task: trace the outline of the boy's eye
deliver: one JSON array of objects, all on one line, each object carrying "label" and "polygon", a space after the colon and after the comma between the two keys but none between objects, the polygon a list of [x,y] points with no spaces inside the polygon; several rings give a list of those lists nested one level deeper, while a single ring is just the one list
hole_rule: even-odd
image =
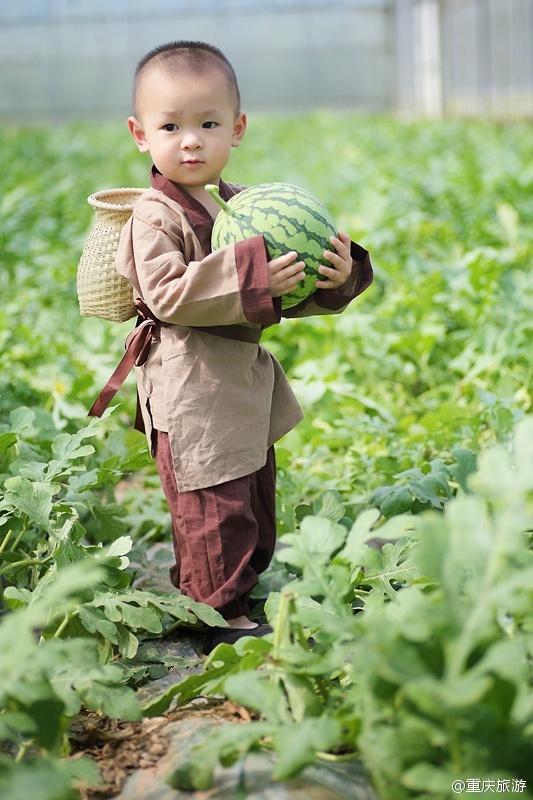
[{"label": "boy's eye", "polygon": [[214,121],[208,121],[204,123],[202,127],[211,129],[218,126],[218,123]]},{"label": "boy's eye", "polygon": [[177,125],[173,123],[168,123],[162,126],[162,128],[163,130],[168,131],[170,132],[178,129]]}]

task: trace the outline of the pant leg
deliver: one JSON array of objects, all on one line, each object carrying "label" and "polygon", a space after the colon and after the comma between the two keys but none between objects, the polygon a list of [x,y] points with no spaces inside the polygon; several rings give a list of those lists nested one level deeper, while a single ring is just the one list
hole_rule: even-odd
[{"label": "pant leg", "polygon": [[[266,568],[271,558],[275,539],[275,508],[271,507],[275,491],[272,482],[275,467],[273,463],[273,448],[265,466],[256,473],[202,489],[180,493],[176,486],[168,434],[157,431],[155,456],[163,487],[172,516],[174,549],[177,554],[176,567],[171,570],[171,579],[181,592],[220,611],[227,618],[249,613],[248,594],[258,580],[256,568],[260,571]],[[260,529],[256,513],[267,522]],[[259,482],[257,476],[261,471],[263,476]]]},{"label": "pant leg", "polygon": [[276,504],[275,497],[276,477],[275,446],[271,446],[267,452],[267,460],[264,466],[254,474],[252,482],[252,507],[258,523],[258,543],[250,561],[251,565],[257,574],[264,572],[270,564],[274,553],[276,541]]},{"label": "pant leg", "polygon": [[171,583],[182,592],[182,578],[184,584],[190,583],[190,577],[186,573],[188,560],[185,554],[187,541],[180,541],[179,530],[179,500],[168,436],[167,433],[152,429],[152,451],[154,455],[163,491],[171,514],[172,532],[172,540],[175,562],[169,571]]}]

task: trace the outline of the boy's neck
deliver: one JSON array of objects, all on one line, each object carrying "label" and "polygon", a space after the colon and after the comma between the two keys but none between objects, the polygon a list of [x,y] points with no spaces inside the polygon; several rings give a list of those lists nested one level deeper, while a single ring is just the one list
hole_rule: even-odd
[{"label": "boy's neck", "polygon": [[[187,187],[171,180],[163,175],[153,163],[151,170],[151,181],[153,188],[161,189],[164,193],[168,193],[163,186],[166,182],[175,186],[182,192],[188,195],[204,208],[213,221],[220,210],[218,205],[209,194],[206,190],[204,186],[199,186]],[[215,182],[220,186],[220,176]],[[169,196],[173,197],[172,192]]]},{"label": "boy's neck", "polygon": [[[215,202],[211,196],[206,190],[204,186],[185,187],[185,186],[178,184],[183,191],[187,192],[192,197],[204,206],[212,218],[215,218],[220,210],[219,205]],[[215,181],[218,185],[219,180]]]}]

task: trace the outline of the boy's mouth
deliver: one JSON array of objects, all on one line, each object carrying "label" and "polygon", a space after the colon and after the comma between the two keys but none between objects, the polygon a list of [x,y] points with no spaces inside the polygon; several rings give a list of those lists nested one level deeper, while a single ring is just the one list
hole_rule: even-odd
[{"label": "boy's mouth", "polygon": [[189,159],[191,160],[185,160],[180,163],[185,166],[195,166],[200,165],[204,163],[203,161],[194,159]]}]

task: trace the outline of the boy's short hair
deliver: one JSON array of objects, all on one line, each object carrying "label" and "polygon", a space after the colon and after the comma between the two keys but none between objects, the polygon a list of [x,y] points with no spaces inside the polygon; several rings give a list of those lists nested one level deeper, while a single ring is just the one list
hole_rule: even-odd
[{"label": "boy's short hair", "polygon": [[138,116],[137,97],[142,75],[151,67],[163,69],[175,74],[186,71],[193,71],[204,72],[210,69],[217,69],[222,71],[228,82],[230,90],[234,97],[236,115],[240,113],[241,99],[237,79],[232,65],[220,49],[203,41],[189,40],[177,40],[155,47],[144,56],[137,65],[134,76],[133,99],[133,108],[135,116]]}]

